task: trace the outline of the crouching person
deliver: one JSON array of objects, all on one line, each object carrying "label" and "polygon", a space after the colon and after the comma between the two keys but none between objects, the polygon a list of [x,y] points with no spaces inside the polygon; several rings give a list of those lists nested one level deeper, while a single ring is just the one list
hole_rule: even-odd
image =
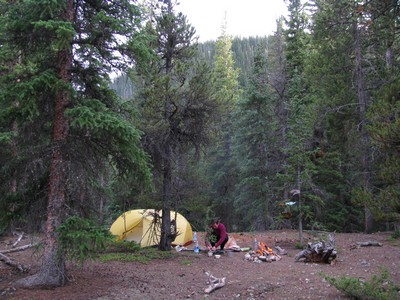
[{"label": "crouching person", "polygon": [[215,219],[209,224],[207,232],[205,239],[205,243],[208,250],[211,251],[216,251],[219,246],[221,250],[223,250],[229,238],[226,229],[225,224],[221,223],[219,219]]}]

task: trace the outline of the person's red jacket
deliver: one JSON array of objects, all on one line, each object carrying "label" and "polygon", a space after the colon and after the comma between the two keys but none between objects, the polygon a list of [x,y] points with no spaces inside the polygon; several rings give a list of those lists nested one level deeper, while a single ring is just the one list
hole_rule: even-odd
[{"label": "person's red jacket", "polygon": [[217,228],[214,228],[214,233],[215,235],[220,237],[216,244],[215,243],[215,248],[219,247],[224,241],[227,235],[226,228],[224,224],[220,223],[219,223]]}]

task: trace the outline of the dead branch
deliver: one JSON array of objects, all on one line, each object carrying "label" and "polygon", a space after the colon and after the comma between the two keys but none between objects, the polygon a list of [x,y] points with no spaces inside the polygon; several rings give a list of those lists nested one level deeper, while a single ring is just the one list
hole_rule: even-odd
[{"label": "dead branch", "polygon": [[277,250],[279,255],[287,255],[287,251],[279,246],[275,246],[276,250]]},{"label": "dead branch", "polygon": [[16,246],[21,240],[24,234],[23,231],[19,236],[15,243],[12,245],[12,248],[15,248]]},{"label": "dead branch", "polygon": [[221,278],[218,278],[212,275],[210,272],[206,271],[205,273],[207,277],[207,284],[209,284],[209,286],[205,289],[205,293],[208,294],[215,290],[220,288],[224,286],[225,284],[225,277]]},{"label": "dead branch", "polygon": [[20,271],[21,272],[25,272],[29,269],[25,267],[24,266],[19,264],[15,262],[9,257],[1,253],[0,254],[0,260],[4,262],[8,265]]},{"label": "dead branch", "polygon": [[357,242],[357,245],[360,247],[375,246],[377,246],[382,247],[383,245],[383,244],[376,241],[368,241],[364,242]]},{"label": "dead branch", "polygon": [[350,250],[351,250],[362,247],[373,246],[377,246],[382,247],[383,245],[382,243],[375,241],[368,241],[364,242],[358,242],[350,245]]},{"label": "dead branch", "polygon": [[3,254],[8,253],[21,251],[38,245],[40,243],[33,243],[29,244],[26,245],[16,248],[4,250],[0,250],[0,254]]}]

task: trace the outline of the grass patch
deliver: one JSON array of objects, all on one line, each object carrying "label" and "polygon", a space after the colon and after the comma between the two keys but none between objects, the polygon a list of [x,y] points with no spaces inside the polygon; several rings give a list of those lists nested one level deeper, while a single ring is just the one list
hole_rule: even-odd
[{"label": "grass patch", "polygon": [[193,262],[191,260],[187,259],[183,259],[180,263],[183,265],[187,266],[192,264]]},{"label": "grass patch", "polygon": [[164,259],[168,259],[176,256],[174,252],[170,251],[161,251],[154,247],[141,248],[140,245],[134,242],[120,241],[110,246],[110,247],[106,252],[99,254],[99,260],[102,262],[116,261],[131,262],[139,262],[145,264],[149,263],[153,260]]}]

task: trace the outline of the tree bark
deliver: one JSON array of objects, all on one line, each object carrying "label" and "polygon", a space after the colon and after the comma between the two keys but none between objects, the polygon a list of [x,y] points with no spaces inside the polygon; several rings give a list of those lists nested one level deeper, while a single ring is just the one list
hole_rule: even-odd
[{"label": "tree bark", "polygon": [[[370,141],[368,133],[365,128],[364,123],[366,119],[367,103],[367,96],[365,86],[364,70],[362,64],[361,37],[361,30],[357,21],[353,23],[354,37],[355,65],[355,74],[357,89],[357,93],[359,109],[359,117],[360,123],[359,127],[361,146],[361,153],[362,179],[362,185],[364,189],[368,191],[371,189],[370,185],[370,171],[371,167],[370,154]],[[373,224],[372,215],[368,207],[364,207],[365,226],[364,231],[369,234],[372,230]]]},{"label": "tree bark", "polygon": [[172,241],[170,237],[171,233],[171,220],[170,216],[171,208],[170,210],[171,200],[172,174],[171,157],[171,149],[169,145],[167,145],[165,151],[165,155],[163,169],[163,196],[162,216],[161,235],[159,249],[165,251],[171,250]]},{"label": "tree bark", "polygon": [[[38,273],[17,282],[18,286],[27,288],[42,287],[55,287],[64,285],[67,279],[66,272],[64,255],[60,250],[58,239],[57,229],[61,224],[63,220],[63,210],[65,202],[66,192],[66,183],[68,172],[68,161],[64,149],[67,141],[69,124],[68,120],[65,115],[66,109],[70,101],[70,95],[68,90],[62,88],[56,94],[54,112],[52,140],[52,155],[50,167],[48,200],[46,228],[46,234],[43,259]],[[57,66],[59,78],[68,86],[71,81],[72,53],[72,48],[59,50],[57,57]],[[62,15],[62,19],[67,22],[73,22],[74,18],[74,11],[73,0],[67,0],[65,9]]]}]

